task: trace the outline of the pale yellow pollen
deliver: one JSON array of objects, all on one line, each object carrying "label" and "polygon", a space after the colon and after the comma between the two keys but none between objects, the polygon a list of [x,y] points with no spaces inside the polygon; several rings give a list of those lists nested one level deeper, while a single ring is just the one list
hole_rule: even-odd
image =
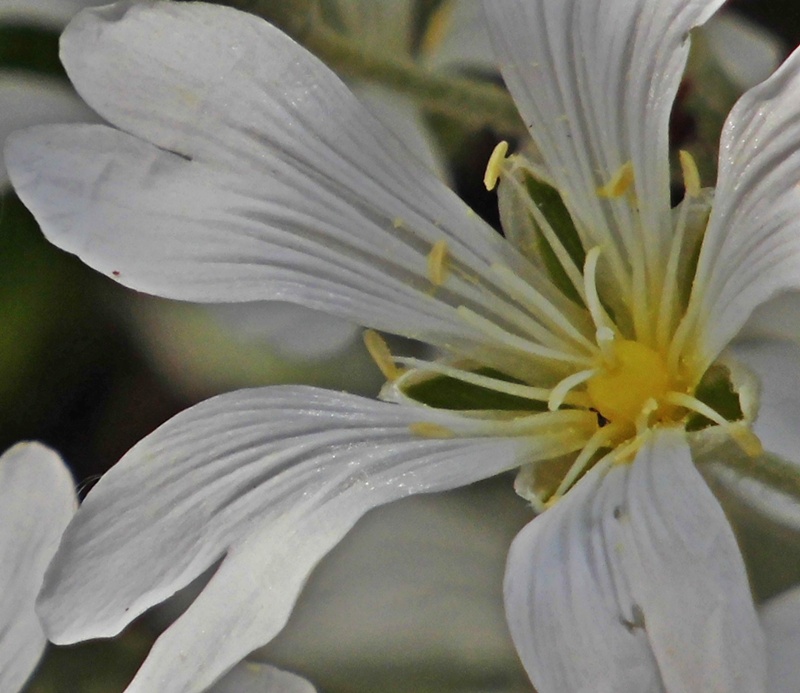
[{"label": "pale yellow pollen", "polygon": [[587,382],[587,391],[595,409],[606,419],[612,422],[635,424],[650,400],[661,401],[667,393],[670,380],[666,364],[661,354],[639,342],[628,340],[617,340],[611,347],[614,359],[612,363],[605,363]]},{"label": "pale yellow pollen", "polygon": [[508,151],[508,141],[501,141],[495,147],[488,161],[483,180],[485,186],[488,191],[493,190],[496,186],[502,172],[502,168]]},{"label": "pale yellow pollen", "polygon": [[597,196],[604,198],[619,198],[626,194],[631,188],[634,182],[634,172],[632,162],[629,161],[623,164],[609,182],[597,189]]},{"label": "pale yellow pollen", "polygon": [[416,422],[409,425],[409,430],[414,434],[423,438],[442,439],[447,439],[455,437],[455,432],[444,426],[431,422]]},{"label": "pale yellow pollen", "polygon": [[692,155],[687,150],[679,150],[679,159],[683,176],[686,195],[691,198],[696,198],[700,195],[701,187],[700,174],[696,163]]},{"label": "pale yellow pollen", "polygon": [[446,280],[449,274],[450,269],[449,264],[450,259],[447,242],[443,239],[436,242],[433,246],[427,257],[427,272],[430,282],[435,286],[441,286]]},{"label": "pale yellow pollen", "polygon": [[392,356],[389,348],[385,340],[375,330],[365,330],[363,336],[364,343],[370,355],[384,376],[389,381],[394,381],[404,373],[403,369],[397,367]]}]

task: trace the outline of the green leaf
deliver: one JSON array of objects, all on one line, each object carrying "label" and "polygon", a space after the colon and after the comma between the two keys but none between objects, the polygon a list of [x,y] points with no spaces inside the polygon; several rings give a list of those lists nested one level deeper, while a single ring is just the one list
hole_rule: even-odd
[{"label": "green leaf", "polygon": [[66,74],[59,60],[58,33],[50,30],[31,26],[11,24],[0,25],[0,67],[10,69],[23,70],[66,78]]},{"label": "green leaf", "polygon": [[[557,189],[529,175],[525,179],[526,188],[531,198],[550,225],[576,267],[580,269],[584,266],[586,254],[571,216]],[[558,288],[570,299],[583,307],[583,302],[552,247],[548,242],[538,225],[534,221],[540,255],[551,278]]]},{"label": "green leaf", "polygon": [[[698,385],[694,394],[696,398],[716,411],[728,421],[740,421],[744,417],[740,404],[739,397],[732,384],[729,371],[725,366],[717,364],[709,368]],[[697,431],[714,424],[713,422],[699,414],[695,414],[689,418],[686,427],[687,431]]]},{"label": "green leaf", "polygon": [[[436,408],[455,410],[491,410],[514,411],[546,411],[546,403],[533,401],[529,399],[494,391],[447,376],[437,376],[408,386],[404,391],[407,396],[423,404]],[[490,368],[481,368],[474,372],[479,375],[517,384],[523,384],[520,380],[513,379],[500,372]]]}]

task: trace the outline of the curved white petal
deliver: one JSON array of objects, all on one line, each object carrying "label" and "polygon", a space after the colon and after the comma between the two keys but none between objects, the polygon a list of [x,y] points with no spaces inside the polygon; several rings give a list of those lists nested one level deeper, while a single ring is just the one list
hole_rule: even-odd
[{"label": "curved white petal", "polygon": [[[63,122],[83,122],[97,120],[96,116],[75,94],[71,89],[59,80],[43,77],[37,77],[9,71],[0,71],[0,145],[4,142],[9,134],[15,130],[35,124]],[[9,183],[8,178],[2,158],[0,156],[0,193]]]},{"label": "curved white petal", "polygon": [[770,76],[780,64],[781,58],[785,53],[781,43],[776,36],[738,13],[723,11],[705,25],[703,32],[709,48],[727,77],[741,90],[749,89]]},{"label": "curved white petal", "polygon": [[63,531],[75,511],[77,503],[72,478],[58,454],[38,443],[19,443],[0,457],[0,690],[4,693],[14,693],[21,689],[37,663],[45,647],[46,639],[34,610],[34,604],[47,565],[54,554]]},{"label": "curved white petal", "polygon": [[[588,248],[598,244],[622,258],[623,265],[646,262],[655,273],[664,256],[662,244],[670,240],[668,120],[689,49],[688,30],[706,21],[724,0],[695,1],[691,0],[562,0],[554,3],[543,0],[485,0],[484,4],[502,73],[552,177],[561,191]],[[597,189],[608,184],[629,161],[632,165],[638,212],[624,197],[616,201],[600,200]]]},{"label": "curved white petal", "polygon": [[677,431],[656,432],[631,464],[592,469],[558,505],[529,524],[512,544],[506,578],[506,607],[512,633],[525,666],[539,692],[594,691],[621,693],[719,691],[734,693],[764,691],[764,648],[742,557],[723,511],[694,467],[684,435]]},{"label": "curved white petal", "polygon": [[733,108],[724,128],[720,145],[719,176],[714,205],[702,247],[687,318],[701,341],[702,357],[710,362],[742,327],[755,307],[782,291],[800,288],[800,164],[800,114],[796,96],[800,87],[800,53],[798,49],[771,78],[746,93]]},{"label": "curved white petal", "polygon": [[759,614],[766,640],[768,663],[768,693],[796,693],[800,674],[800,588],[795,588],[769,600],[760,607]]},{"label": "curved white petal", "polygon": [[[780,457],[784,463],[800,467],[800,428],[797,423],[800,409],[800,345],[787,341],[753,339],[734,343],[730,348],[736,359],[744,364],[757,376],[760,386],[757,417],[753,425],[753,430],[761,441],[766,451]],[[712,460],[718,454],[743,454],[736,449],[730,450],[722,448],[715,450],[707,460],[713,463],[705,468],[709,473],[746,504],[780,523],[800,530],[800,503],[794,498],[766,485],[751,477],[742,476],[729,466]],[[770,464],[766,458],[762,464]]]},{"label": "curved white petal", "polygon": [[422,164],[434,172],[440,180],[449,181],[446,163],[434,137],[413,100],[395,91],[375,85],[359,84],[352,87],[354,92],[374,115],[405,144],[407,148],[417,156]]},{"label": "curved white petal", "polygon": [[266,664],[250,661],[243,661],[226,675],[210,689],[208,693],[315,693],[316,689],[311,683],[299,676]]},{"label": "curved white petal", "polygon": [[[561,312],[576,314],[577,308],[532,269],[531,265],[416,160],[323,64],[265,21],[227,8],[199,3],[123,3],[79,14],[62,38],[62,58],[77,89],[102,116],[133,135],[101,127],[32,129],[10,138],[5,157],[15,186],[50,240],[128,286],[167,297],[207,302],[277,299],[302,303],[376,328],[449,345],[498,343],[455,311],[460,304],[515,333],[525,335],[532,314],[515,303],[490,267],[504,265],[546,294]],[[434,286],[428,272],[428,254],[444,241],[450,270],[441,286]]]},{"label": "curved white petal", "polygon": [[[275,387],[221,395],[181,413],[134,447],[91,491],[66,533],[46,577],[39,609],[52,640],[63,643],[115,633],[148,607],[168,597],[224,556],[220,568],[189,609],[159,640],[128,691],[168,690],[175,693],[201,690],[257,646],[265,644],[282,628],[311,569],[370,508],[410,494],[458,487],[576,444],[560,434],[512,438],[482,437],[497,430],[497,424],[420,407],[404,407],[311,388]],[[421,437],[410,430],[417,423],[433,424],[432,437]]]}]

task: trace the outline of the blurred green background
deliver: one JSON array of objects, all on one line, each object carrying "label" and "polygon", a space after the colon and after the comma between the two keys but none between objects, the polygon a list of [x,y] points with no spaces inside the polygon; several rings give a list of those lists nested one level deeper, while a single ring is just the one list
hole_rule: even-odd
[{"label": "blurred green background", "polygon": [[[59,451],[72,468],[81,495],[134,443],[174,414],[205,397],[232,387],[280,382],[305,382],[375,394],[381,380],[357,339],[349,340],[337,353],[308,361],[272,351],[253,340],[231,341],[224,336],[224,326],[205,324],[201,313],[178,312],[170,302],[138,296],[84,267],[78,260],[49,245],[38,232],[37,224],[7,186],[0,197],[0,450],[22,439],[41,440]],[[120,692],[148,649],[157,628],[145,619],[114,641],[52,650],[29,688],[32,693]],[[0,71],[68,83],[57,59],[58,27],[4,12],[0,6]],[[440,117],[430,120],[441,141],[457,189],[478,212],[493,222],[497,218],[494,200],[480,184],[491,147],[506,133],[466,130]],[[687,81],[686,98],[678,106],[681,144],[703,154],[716,148],[715,138],[732,93],[717,93],[695,79]],[[796,0],[740,0],[729,3],[780,38],[787,52],[800,43],[800,6]],[[797,571],[797,556],[786,558],[780,542],[774,542],[774,528],[743,525],[742,542],[754,556],[794,562],[782,578],[780,568],[756,583],[764,596],[783,588]],[[420,0],[418,16],[421,25],[437,4],[435,0]],[[0,90],[0,121],[8,107]],[[714,160],[700,162],[711,169]]]}]

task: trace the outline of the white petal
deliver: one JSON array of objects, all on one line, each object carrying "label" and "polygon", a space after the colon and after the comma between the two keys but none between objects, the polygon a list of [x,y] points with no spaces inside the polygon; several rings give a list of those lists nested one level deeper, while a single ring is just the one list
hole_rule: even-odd
[{"label": "white petal", "polygon": [[800,676],[800,588],[795,588],[767,601],[759,610],[759,614],[766,638],[768,662],[768,693],[796,693]]},{"label": "white petal", "polygon": [[[97,117],[80,100],[71,89],[59,80],[42,77],[35,77],[8,71],[0,71],[0,145],[11,132],[20,128],[43,123],[94,121]],[[4,190],[9,182],[4,163],[0,157],[0,193]]]},{"label": "white petal", "polygon": [[[63,643],[115,633],[145,609],[169,596],[224,556],[215,575],[186,613],[160,638],[128,691],[201,691],[253,649],[269,641],[284,625],[297,595],[312,568],[370,508],[410,494],[454,488],[497,473],[565,445],[546,438],[484,438],[493,424],[424,408],[403,407],[310,388],[278,387],[222,395],[183,412],[133,448],[91,491],[67,532],[47,575],[39,609],[52,640]],[[428,438],[413,434],[409,427],[420,420],[455,431],[456,437]]]},{"label": "white petal", "polygon": [[[629,263],[642,263],[645,251],[654,266],[664,261],[658,245],[669,240],[669,188],[668,121],[689,48],[687,34],[691,28],[706,21],[723,0],[696,2],[689,0],[665,0],[657,3],[644,0],[563,0],[556,2],[517,0],[485,0],[484,4],[502,73],[553,179],[562,193],[588,248],[600,244]],[[609,183],[627,162],[632,163],[638,212],[624,200],[610,202],[599,199],[596,189]]]},{"label": "white petal", "polygon": [[75,511],[76,500],[72,478],[57,453],[37,443],[21,443],[8,450],[0,459],[0,587],[0,691],[11,693],[20,690],[37,663],[47,641],[33,609],[46,567],[56,550],[61,534]]},{"label": "white petal", "polygon": [[[523,334],[525,319],[489,268],[496,264],[508,266],[548,296],[562,312],[576,312],[575,306],[548,284],[517,252],[448,190],[371,114],[323,64],[263,20],[227,8],[199,3],[154,2],[116,5],[79,14],[62,38],[62,57],[77,89],[100,114],[134,136],[104,128],[40,128],[17,134],[6,147],[6,161],[17,190],[51,241],[128,286],[167,297],[206,302],[248,301],[268,298],[293,301],[380,329],[441,343],[497,344],[454,311],[459,304]],[[428,253],[444,240],[452,270],[438,289],[428,278]]]},{"label": "white petal", "polygon": [[800,114],[796,96],[800,87],[800,51],[796,51],[770,79],[746,93],[735,105],[724,128],[720,146],[719,177],[713,210],[703,243],[687,319],[694,322],[694,330],[701,341],[702,357],[710,362],[742,327],[755,307],[782,291],[800,287],[800,192],[797,184],[800,174]]},{"label": "white petal", "polygon": [[506,606],[513,638],[531,677],[540,692],[585,691],[622,693],[718,691],[737,692],[763,691],[765,661],[762,639],[741,554],[723,512],[692,463],[683,434],[676,431],[656,432],[631,464],[591,470],[557,506],[527,525],[512,545],[506,579]]},{"label": "white petal", "polygon": [[749,89],[770,76],[779,65],[782,57],[785,53],[782,44],[775,35],[736,12],[722,12],[705,25],[703,32],[709,48],[725,73],[740,90]]},{"label": "white petal", "polygon": [[209,690],[209,693],[315,693],[316,689],[307,681],[299,676],[266,664],[249,661],[244,661],[238,665]]},{"label": "white petal", "polygon": [[[800,467],[800,429],[798,425],[798,412],[800,408],[800,345],[793,342],[761,339],[738,342],[730,347],[737,360],[742,362],[756,375],[760,385],[758,396],[758,414],[752,427],[767,452],[779,456],[784,463]],[[719,454],[743,454],[736,449],[717,448],[705,458],[711,463],[705,470],[742,501],[777,522],[800,530],[800,503],[795,499],[763,484],[751,477],[742,476],[729,466],[713,459]],[[768,458],[762,463],[770,464]]]},{"label": "white petal", "polygon": [[422,164],[435,173],[437,177],[446,182],[449,180],[445,161],[434,137],[413,100],[395,91],[378,86],[365,84],[353,86],[354,92],[374,115],[404,143],[408,149],[416,155]]}]

